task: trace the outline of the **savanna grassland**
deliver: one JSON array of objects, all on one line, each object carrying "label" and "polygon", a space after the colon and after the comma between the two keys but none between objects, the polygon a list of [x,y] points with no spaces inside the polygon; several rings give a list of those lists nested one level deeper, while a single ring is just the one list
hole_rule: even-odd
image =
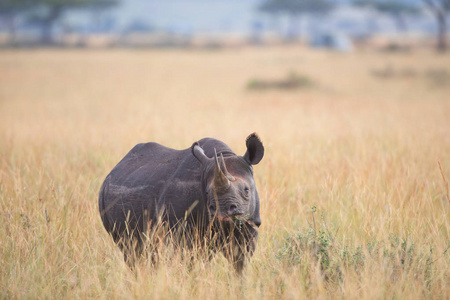
[{"label": "savanna grassland", "polygon": [[[420,50],[404,54],[363,51],[347,54],[308,50],[302,47],[233,49],[213,51],[151,50],[44,50],[1,51],[0,59],[0,298],[233,299],[292,299],[315,298],[378,299],[450,299],[450,202],[447,182],[450,178],[450,56]],[[195,140],[208,136],[223,140],[241,155],[245,152],[245,137],[256,130],[265,144],[265,157],[255,168],[255,177],[261,200],[262,218],[258,248],[242,277],[237,276],[228,262],[219,254],[210,261],[200,260],[186,261],[168,246],[157,268],[143,262],[133,274],[124,263],[122,255],[104,229],[98,211],[97,197],[103,178],[136,143],[154,141],[176,149],[188,148]],[[305,79],[297,90],[275,84],[262,88],[253,82],[277,82],[291,76]]]}]

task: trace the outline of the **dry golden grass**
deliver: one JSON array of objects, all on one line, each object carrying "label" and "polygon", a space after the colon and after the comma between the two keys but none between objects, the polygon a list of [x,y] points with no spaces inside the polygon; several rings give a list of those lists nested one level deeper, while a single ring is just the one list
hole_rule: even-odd
[{"label": "dry golden grass", "polygon": [[[193,298],[236,299],[367,298],[371,299],[450,298],[450,202],[443,176],[450,181],[450,88],[448,84],[437,84],[424,75],[431,70],[450,71],[450,57],[426,52],[416,52],[406,55],[366,52],[341,54],[288,48],[248,48],[211,52],[191,51],[65,51],[53,50],[0,52],[0,298],[89,298],[188,299]],[[164,256],[157,270],[144,263],[134,275],[125,265],[120,252],[104,230],[98,213],[97,194],[104,177],[137,142],[155,141],[174,148],[187,148],[196,140],[210,135],[225,141],[240,155],[245,151],[244,138],[253,131],[259,132],[267,149],[265,157],[255,170],[262,208],[262,222],[258,248],[243,277],[236,276],[231,267],[220,254],[210,262],[196,261],[191,265],[178,254]],[[254,77],[266,80],[283,78],[292,71],[305,75],[316,83],[313,87],[290,91],[249,91],[244,88]],[[371,74],[387,66],[409,70],[410,76],[379,78]]]}]

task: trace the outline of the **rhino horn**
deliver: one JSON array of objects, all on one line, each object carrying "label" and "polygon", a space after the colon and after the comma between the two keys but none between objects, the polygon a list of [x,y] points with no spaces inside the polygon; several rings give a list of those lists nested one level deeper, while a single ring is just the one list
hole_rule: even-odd
[{"label": "rhino horn", "polygon": [[225,188],[225,189],[229,187],[230,185],[230,180],[227,175],[228,171],[226,169],[223,157],[222,154],[220,161],[217,153],[215,148],[215,158],[214,156],[215,161],[214,182],[214,187],[220,189]]},{"label": "rhino horn", "polygon": [[220,163],[220,167],[223,173],[224,173],[228,180],[232,181],[236,180],[235,179],[228,171],[226,167],[226,166],[223,155],[221,152],[219,162]]}]

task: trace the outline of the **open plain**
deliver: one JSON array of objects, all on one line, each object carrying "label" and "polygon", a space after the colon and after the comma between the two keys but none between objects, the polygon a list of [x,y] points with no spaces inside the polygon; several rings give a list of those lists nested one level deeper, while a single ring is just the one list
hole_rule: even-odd
[{"label": "open plain", "polygon": [[[0,60],[0,298],[233,299],[297,299],[308,298],[383,299],[450,299],[450,203],[448,182],[450,178],[450,56],[419,50],[408,53],[387,53],[360,50],[349,54],[310,50],[299,46],[224,49],[212,51],[188,50],[39,50],[1,51]],[[240,155],[245,152],[245,136],[255,131],[260,135],[266,149],[264,158],[255,168],[255,177],[261,200],[261,224],[258,248],[242,277],[236,275],[226,260],[218,254],[211,261],[201,260],[185,261],[182,254],[169,247],[162,249],[160,262],[156,268],[144,261],[134,273],[127,268],[120,252],[103,228],[98,210],[97,198],[101,183],[112,168],[136,143],[154,141],[176,149],[186,149],[196,140],[209,136],[222,140]],[[294,85],[269,84],[294,78]]]}]

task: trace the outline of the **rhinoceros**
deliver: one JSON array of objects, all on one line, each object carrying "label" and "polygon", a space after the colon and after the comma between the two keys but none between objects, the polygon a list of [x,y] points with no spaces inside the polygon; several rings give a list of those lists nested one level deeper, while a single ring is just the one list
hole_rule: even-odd
[{"label": "rhinoceros", "polygon": [[[138,144],[116,165],[106,178],[99,192],[99,209],[104,227],[123,251],[125,262],[133,255],[141,255],[140,250],[151,232],[161,224],[173,232],[181,232],[184,240],[192,240],[186,244],[193,245],[192,238],[205,242],[201,245],[206,245],[214,251],[222,251],[238,272],[242,271],[246,260],[252,255],[255,249],[258,235],[258,229],[261,224],[260,211],[260,201],[253,175],[253,166],[260,162],[264,154],[264,147],[257,133],[248,135],[246,142],[247,150],[243,156],[238,156],[222,141],[211,138],[205,138],[196,142],[189,148],[182,150],[175,150],[153,142]],[[131,241],[135,243],[133,247],[127,247]]]}]

